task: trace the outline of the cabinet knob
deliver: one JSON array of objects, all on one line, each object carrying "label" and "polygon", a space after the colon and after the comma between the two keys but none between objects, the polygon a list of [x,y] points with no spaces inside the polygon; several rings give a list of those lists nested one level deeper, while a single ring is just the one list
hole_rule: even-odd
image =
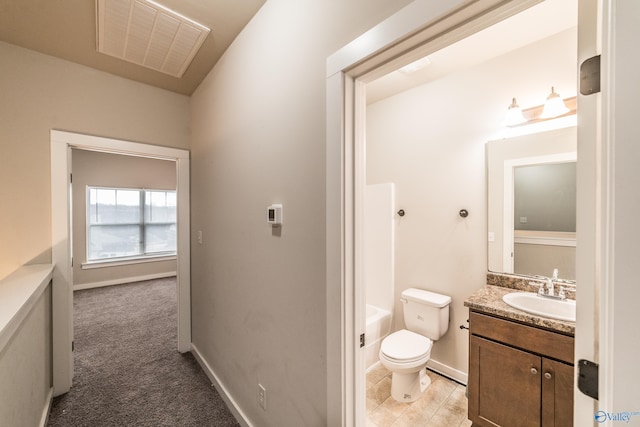
[{"label": "cabinet knob", "polygon": [[544,376],[546,379],[550,379],[552,378],[552,374],[548,372],[547,371],[544,375]]},{"label": "cabinet knob", "polygon": [[533,366],[530,370],[531,374],[532,374],[534,375],[538,373],[537,369],[534,367]]}]

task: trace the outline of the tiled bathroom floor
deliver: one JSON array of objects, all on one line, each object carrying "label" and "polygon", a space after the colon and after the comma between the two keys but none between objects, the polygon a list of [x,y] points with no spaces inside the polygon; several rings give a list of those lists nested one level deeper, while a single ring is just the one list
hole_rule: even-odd
[{"label": "tiled bathroom floor", "polygon": [[396,401],[390,396],[391,386],[391,372],[379,364],[368,371],[366,381],[367,427],[470,427],[472,422],[467,419],[467,399],[465,395],[465,387],[433,372],[426,370],[431,380],[431,384],[419,399],[411,403],[401,403]]}]

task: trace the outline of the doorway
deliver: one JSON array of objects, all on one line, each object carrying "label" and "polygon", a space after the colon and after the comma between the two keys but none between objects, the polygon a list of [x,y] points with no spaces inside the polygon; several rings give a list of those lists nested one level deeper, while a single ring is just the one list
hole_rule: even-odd
[{"label": "doorway", "polygon": [[[328,312],[329,352],[335,354],[342,372],[330,368],[328,374],[328,388],[334,388],[333,382],[340,382],[344,406],[335,409],[341,413],[330,414],[330,419],[341,417],[344,425],[356,425],[363,420],[363,392],[362,363],[357,343],[364,326],[364,299],[362,281],[362,267],[357,254],[362,251],[362,196],[358,190],[364,186],[365,153],[366,103],[367,84],[385,75],[522,11],[540,2],[524,1],[498,2],[482,1],[464,6],[451,2],[442,6],[443,10],[417,2],[410,5],[329,58],[327,77],[327,102],[329,115],[327,122],[328,147],[327,152],[327,294],[328,302],[339,301],[343,317],[337,319]],[[335,170],[342,170],[342,174],[337,174]],[[582,401],[588,406],[591,402]]]},{"label": "doorway", "polygon": [[103,152],[115,154],[171,160],[176,162],[177,204],[177,254],[178,340],[177,347],[180,352],[190,351],[191,332],[190,309],[190,264],[189,183],[189,152],[185,150],[66,132],[51,130],[52,261],[55,266],[53,278],[53,377],[54,395],[63,394],[70,389],[73,377],[73,286],[71,221],[71,179],[72,163],[71,150],[76,149]]}]

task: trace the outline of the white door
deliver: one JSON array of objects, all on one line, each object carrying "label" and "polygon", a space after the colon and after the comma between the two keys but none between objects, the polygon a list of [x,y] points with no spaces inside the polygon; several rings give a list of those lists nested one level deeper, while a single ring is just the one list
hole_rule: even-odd
[{"label": "white door", "polygon": [[[640,299],[640,288],[637,277],[640,229],[635,222],[635,214],[640,207],[640,146],[638,142],[637,110],[635,106],[640,96],[638,80],[640,61],[637,46],[640,36],[640,2],[632,0],[582,0],[580,4],[589,9],[588,17],[597,16],[595,21],[601,25],[601,34],[588,35],[601,50],[601,108],[589,104],[590,111],[595,108],[595,124],[601,124],[596,140],[595,160],[596,184],[596,236],[595,289],[600,298],[595,300],[597,322],[592,341],[598,343],[596,354],[599,358],[599,400],[596,406],[600,419],[626,413],[630,416],[629,425],[640,425],[640,404],[635,390],[640,382],[640,369],[637,364],[637,356],[640,352],[640,331],[637,326],[637,304]],[[578,344],[584,352],[589,344],[584,336],[579,336]],[[586,323],[585,312],[577,321]],[[579,323],[579,329],[587,330],[587,324]],[[592,45],[588,40],[584,44]],[[597,10],[599,4],[603,9]]]},{"label": "white door", "polygon": [[[577,314],[575,357],[576,367],[580,359],[598,361],[597,354],[598,350],[596,341],[597,321],[597,302],[596,298],[597,274],[596,261],[598,244],[596,227],[598,214],[597,207],[596,176],[598,139],[597,135],[598,111],[602,94],[582,95],[578,93],[578,118],[577,205],[576,279],[580,289],[576,296],[578,309]],[[599,16],[597,0],[580,0],[579,5],[578,30],[578,65],[589,58],[599,54],[598,32],[597,28]],[[576,383],[574,394],[574,426],[593,425],[593,415],[596,409],[596,401],[580,392]]]}]

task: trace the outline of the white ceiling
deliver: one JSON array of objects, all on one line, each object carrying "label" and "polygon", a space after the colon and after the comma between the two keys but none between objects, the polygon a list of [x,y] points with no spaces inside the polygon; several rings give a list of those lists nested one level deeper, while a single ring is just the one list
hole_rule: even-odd
[{"label": "white ceiling", "polygon": [[407,73],[397,70],[367,84],[367,103],[373,103],[420,85],[426,84],[444,76],[481,63],[573,27],[577,27],[577,0],[547,0],[516,15],[449,46],[428,56],[428,65],[412,73]]},{"label": "white ceiling", "polygon": [[239,33],[267,0],[158,0],[162,5],[202,24],[211,29],[201,48],[182,77],[178,78],[97,52],[96,47],[96,2],[92,0],[0,0],[0,41],[6,42],[134,80],[179,93],[190,95],[202,81]]}]

